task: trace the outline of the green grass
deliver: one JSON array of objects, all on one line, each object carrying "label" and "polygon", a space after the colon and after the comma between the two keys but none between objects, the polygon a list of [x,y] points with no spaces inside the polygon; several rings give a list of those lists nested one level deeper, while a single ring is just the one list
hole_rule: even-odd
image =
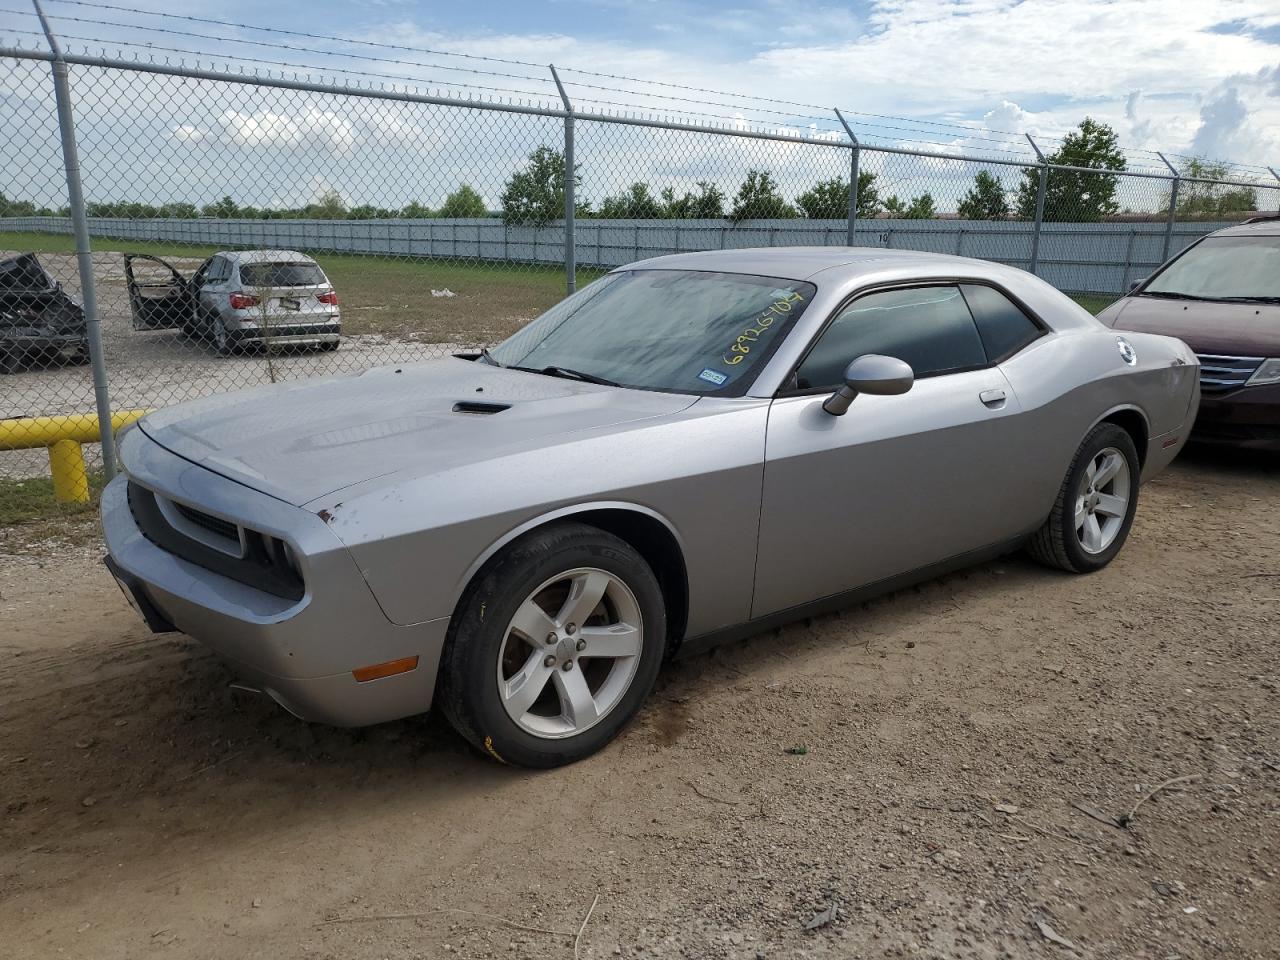
[{"label": "green grass", "polygon": [[90,502],[82,504],[60,503],[54,497],[52,479],[45,477],[31,478],[22,480],[0,479],[0,527],[5,527],[75,517],[96,512],[104,478],[100,471],[89,471]]},{"label": "green grass", "polygon": [[1078,293],[1069,295],[1071,299],[1091,313],[1096,315],[1117,299],[1118,295]]}]

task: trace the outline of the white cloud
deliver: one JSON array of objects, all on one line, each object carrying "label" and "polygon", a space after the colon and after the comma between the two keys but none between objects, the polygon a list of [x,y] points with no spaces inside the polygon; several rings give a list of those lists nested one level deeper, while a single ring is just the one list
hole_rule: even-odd
[{"label": "white cloud", "polygon": [[348,150],[356,144],[356,136],[352,123],[338,113],[309,107],[296,114],[291,114],[262,111],[251,113],[232,110],[225,110],[220,118],[229,139],[238,146],[280,146],[299,147],[320,144],[340,152]]},{"label": "white cloud", "polygon": [[174,128],[171,135],[176,140],[185,142],[196,143],[203,141],[207,135],[205,130],[190,124],[183,124]]},{"label": "white cloud", "polygon": [[[770,0],[731,15],[697,9],[667,24],[673,37],[694,30],[707,38],[708,53],[693,58],[678,50],[554,34],[465,36],[423,31],[407,18],[369,34],[370,38],[449,51],[545,63],[803,102],[844,106],[856,127],[872,130],[884,122],[867,114],[929,118],[960,118],[974,130],[1061,133],[1088,114],[1116,126],[1126,145],[1177,152],[1191,148],[1201,109],[1233,75],[1263,71],[1276,65],[1278,49],[1250,32],[1280,24],[1280,8],[1274,0],[1217,0],[1211,3],[1123,0],[1103,4],[1068,0],[875,0],[864,24],[841,7]],[[564,73],[574,97],[618,100],[659,114],[689,109],[732,115],[714,96]],[[505,83],[537,91],[549,103],[557,97],[542,68],[523,68],[533,79]],[[744,54],[736,60],[713,42],[741,34],[746,29],[754,42],[739,44]],[[923,131],[914,139],[965,140],[939,128],[935,136]],[[1210,29],[1237,20],[1252,29],[1230,32]],[[469,75],[436,71],[432,78],[467,82]],[[590,89],[587,83],[629,88],[627,94]],[[1241,90],[1255,124],[1266,118]],[[1017,105],[1030,102],[1051,104],[1033,115]],[[1265,144],[1243,144],[1254,163]],[[761,12],[773,17],[770,31],[758,30]],[[688,97],[691,103],[662,99],[659,94]],[[766,120],[772,115],[759,110],[752,116]],[[773,37],[761,50],[760,36]]]},{"label": "white cloud", "polygon": [[1249,75],[1232,77],[1209,94],[1199,112],[1199,124],[1191,141],[1191,153],[1199,155],[1261,165],[1276,164],[1280,157],[1280,65]]}]

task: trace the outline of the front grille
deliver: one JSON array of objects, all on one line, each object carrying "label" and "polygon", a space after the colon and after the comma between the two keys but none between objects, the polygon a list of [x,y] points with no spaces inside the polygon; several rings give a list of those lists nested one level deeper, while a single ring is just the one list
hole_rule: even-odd
[{"label": "front grille", "polygon": [[1213,355],[1198,355],[1200,366],[1200,383],[1202,393],[1208,394],[1225,392],[1243,386],[1263,362],[1263,357],[1237,357]]},{"label": "front grille", "polygon": [[195,509],[175,501],[171,501],[173,506],[181,516],[193,524],[217,535],[233,541],[239,541],[239,532],[237,526],[230,522]]}]

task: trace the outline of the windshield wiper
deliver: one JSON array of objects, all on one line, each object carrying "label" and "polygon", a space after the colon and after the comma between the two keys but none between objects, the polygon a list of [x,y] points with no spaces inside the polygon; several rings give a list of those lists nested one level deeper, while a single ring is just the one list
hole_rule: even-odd
[{"label": "windshield wiper", "polygon": [[1185,293],[1177,292],[1155,291],[1145,290],[1136,295],[1147,297],[1198,301],[1203,301],[1214,299]]},{"label": "windshield wiper", "polygon": [[487,347],[482,347],[480,351],[480,358],[490,364],[501,368],[504,365],[492,355]]},{"label": "windshield wiper", "polygon": [[608,386],[617,387],[621,385],[615,381],[588,373],[557,365],[553,365],[542,368],[518,367],[511,368],[534,373]]},{"label": "windshield wiper", "polygon": [[1233,296],[1218,298],[1221,302],[1258,303],[1280,303],[1280,296],[1274,295],[1262,295],[1258,296]]}]

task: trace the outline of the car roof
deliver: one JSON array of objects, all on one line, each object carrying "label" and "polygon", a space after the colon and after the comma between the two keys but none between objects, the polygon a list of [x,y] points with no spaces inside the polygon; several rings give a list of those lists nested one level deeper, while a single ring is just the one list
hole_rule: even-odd
[{"label": "car roof", "polygon": [[217,255],[238,263],[273,262],[314,263],[313,258],[301,252],[290,250],[239,250],[237,251],[220,251]]},{"label": "car roof", "polygon": [[970,273],[977,267],[984,273],[995,275],[1010,269],[994,262],[930,252],[871,247],[823,246],[793,246],[712,250],[660,256],[626,265],[625,269],[707,270],[806,280],[824,271],[832,270],[843,278],[878,272],[887,268],[901,267],[920,271],[921,276]]},{"label": "car roof", "polygon": [[1254,218],[1253,222],[1248,222],[1235,225],[1213,232],[1210,236],[1271,236],[1280,235],[1280,214]]}]

